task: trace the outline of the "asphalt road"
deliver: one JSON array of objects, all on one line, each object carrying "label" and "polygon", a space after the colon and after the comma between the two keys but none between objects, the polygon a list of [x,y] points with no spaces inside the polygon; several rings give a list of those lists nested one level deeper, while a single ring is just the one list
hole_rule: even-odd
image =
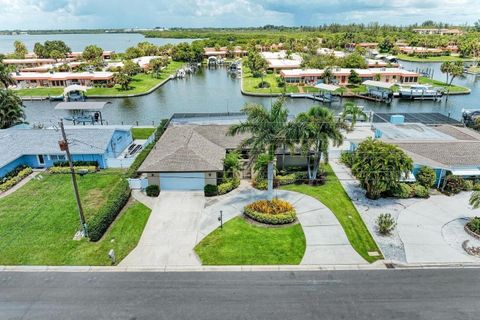
[{"label": "asphalt road", "polygon": [[480,309],[480,269],[453,269],[445,270],[324,271],[318,272],[280,272],[156,273],[24,273],[0,272],[0,319],[209,319],[347,319],[351,320],[370,319],[436,319],[479,319]]}]

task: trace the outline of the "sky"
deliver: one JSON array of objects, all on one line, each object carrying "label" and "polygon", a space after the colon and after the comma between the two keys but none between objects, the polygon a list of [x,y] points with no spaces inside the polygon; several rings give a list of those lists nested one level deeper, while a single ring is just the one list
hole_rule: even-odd
[{"label": "sky", "polygon": [[229,27],[262,26],[267,24],[291,26],[328,24],[333,22],[342,24],[356,22],[368,23],[373,22],[400,25],[420,23],[426,20],[456,24],[471,24],[480,18],[480,0],[271,0],[114,0],[0,0],[0,30],[23,29],[127,28],[174,27]]}]

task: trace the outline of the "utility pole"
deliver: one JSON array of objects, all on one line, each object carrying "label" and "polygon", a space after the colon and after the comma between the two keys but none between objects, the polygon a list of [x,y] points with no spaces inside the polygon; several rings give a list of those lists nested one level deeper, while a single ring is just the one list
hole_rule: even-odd
[{"label": "utility pole", "polygon": [[67,159],[69,163],[70,170],[72,182],[78,210],[80,218],[80,222],[84,233],[84,237],[88,237],[88,231],[83,210],[81,203],[76,177],[75,171],[71,157],[70,151],[69,149],[69,145],[65,131],[63,122],[63,118],[59,123],[62,135],[63,140],[59,141],[60,150],[66,152]]}]

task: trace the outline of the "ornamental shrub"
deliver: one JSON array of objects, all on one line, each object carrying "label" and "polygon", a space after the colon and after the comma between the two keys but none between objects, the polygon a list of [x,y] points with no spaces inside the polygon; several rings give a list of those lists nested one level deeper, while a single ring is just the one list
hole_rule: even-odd
[{"label": "ornamental shrub", "polygon": [[[80,167],[78,166],[85,167],[91,167],[89,166],[99,167],[99,165],[97,161],[72,161],[73,166],[76,167]],[[56,161],[58,162],[54,162],[53,166],[56,167],[69,167],[69,162],[67,161]]]},{"label": "ornamental shrub", "polygon": [[412,191],[412,196],[419,198],[429,198],[429,189],[426,187],[420,184],[416,183],[416,184],[411,185]]},{"label": "ornamental shrub", "polygon": [[150,197],[157,197],[160,193],[160,189],[158,185],[148,185],[146,189],[146,195]]},{"label": "ornamental shrub", "polygon": [[209,197],[216,196],[218,193],[218,187],[215,185],[207,184],[209,185],[205,185],[204,190],[205,196]]},{"label": "ornamental shrub", "polygon": [[436,177],[435,171],[431,168],[430,167],[422,166],[418,172],[417,171],[416,179],[421,185],[427,188],[431,188],[435,185]]},{"label": "ornamental shrub", "polygon": [[288,202],[283,200],[277,199],[270,200],[262,200],[256,201],[244,207],[244,214],[248,217],[258,222],[275,225],[286,224],[294,222],[296,219],[296,212],[292,205]]},{"label": "ornamental shrub", "polygon": [[227,181],[229,182],[220,183],[222,184],[218,185],[218,195],[222,195],[227,193],[234,189],[233,184],[231,181]]},{"label": "ornamental shrub", "polygon": [[442,191],[447,195],[452,195],[460,193],[464,188],[464,180],[460,177],[452,175],[449,175],[444,178],[444,186]]},{"label": "ornamental shrub", "polygon": [[[50,167],[48,170],[49,173],[54,174],[70,174],[70,167],[58,166]],[[99,169],[95,166],[75,166],[74,169],[77,175],[79,171],[81,171],[89,173],[94,173]]]},{"label": "ornamental shrub", "polygon": [[130,196],[131,191],[129,187],[128,181],[125,179],[121,179],[118,183],[113,189],[110,193],[108,197],[107,203],[101,207],[97,214],[94,216],[87,222],[88,226],[88,234],[91,241],[96,241],[100,240],[103,235],[110,225],[115,219],[127,202]]},{"label": "ornamental shrub", "polygon": [[393,190],[391,190],[392,194],[393,197],[406,199],[407,198],[411,198],[413,195],[413,191],[412,187],[408,184],[404,183],[399,183],[398,185],[393,188]]},{"label": "ornamental shrub", "polygon": [[463,191],[472,191],[474,189],[474,185],[473,181],[469,180],[464,180]]},{"label": "ornamental shrub", "polygon": [[396,225],[396,223],[394,219],[390,213],[382,213],[384,214],[380,214],[376,221],[376,225],[379,233],[383,235],[389,235],[394,229]]},{"label": "ornamental shrub", "polygon": [[466,225],[469,230],[479,235],[480,235],[480,217],[474,217]]},{"label": "ornamental shrub", "polygon": [[292,174],[282,175],[277,175],[276,178],[278,181],[279,185],[286,185],[295,183],[296,179],[296,174],[294,173],[290,173]]},{"label": "ornamental shrub", "polygon": [[354,161],[355,153],[355,152],[346,151],[342,151],[340,157],[340,162],[346,166],[350,168],[352,167]]},{"label": "ornamental shrub", "polygon": [[11,177],[0,184],[0,192],[4,192],[10,189],[21,181],[26,177],[32,173],[34,171],[29,167],[21,167],[24,168],[17,172],[15,169],[16,175],[12,177]]},{"label": "ornamental shrub", "polygon": [[473,187],[473,191],[480,191],[480,183],[476,182],[478,183],[475,183]]}]

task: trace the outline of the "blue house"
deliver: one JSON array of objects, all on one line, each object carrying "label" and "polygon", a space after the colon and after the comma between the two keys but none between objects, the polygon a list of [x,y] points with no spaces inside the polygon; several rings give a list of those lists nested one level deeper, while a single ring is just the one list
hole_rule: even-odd
[{"label": "blue house", "polygon": [[[0,177],[4,176],[17,167],[21,165],[26,165],[33,168],[47,168],[53,166],[54,162],[66,160],[65,153],[59,149],[58,141],[62,139],[59,130],[51,129],[11,128],[10,129],[0,130]],[[130,126],[74,126],[72,127],[66,127],[66,133],[69,140],[72,157],[73,161],[97,161],[100,168],[106,168],[110,166],[108,160],[118,158],[122,153],[133,141]]]}]

